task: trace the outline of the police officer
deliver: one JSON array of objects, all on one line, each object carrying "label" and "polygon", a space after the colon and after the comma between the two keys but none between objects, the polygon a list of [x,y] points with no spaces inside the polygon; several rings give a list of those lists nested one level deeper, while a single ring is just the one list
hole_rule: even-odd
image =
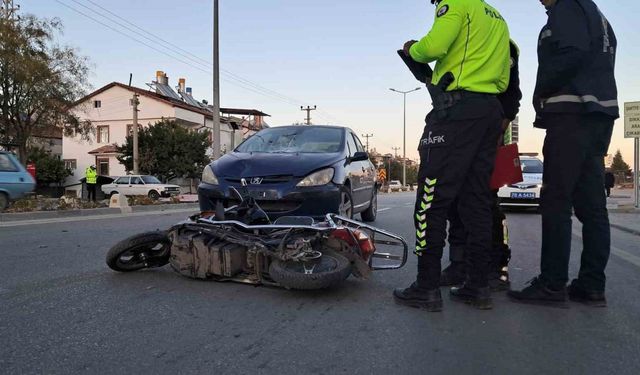
[{"label": "police officer", "polygon": [[[543,189],[541,194],[542,236],[541,273],[523,290],[509,292],[510,297],[517,302],[566,305],[567,296],[573,300],[596,306],[606,306],[605,291],[605,270],[610,251],[610,230],[604,190],[604,171],[603,158],[607,153],[615,120],[619,117],[616,82],[614,76],[617,41],[612,27],[592,0],[541,0],[547,9],[548,21],[540,33],[538,47],[539,68],[533,103],[537,114],[535,126],[546,129],[546,136],[543,149],[544,159]],[[566,290],[572,231],[572,207],[583,226],[583,250],[579,275]]]},{"label": "police officer", "polygon": [[[492,291],[506,291],[510,286],[508,266],[511,256],[511,251],[508,244],[508,231],[506,217],[499,204],[498,191],[492,191],[492,244],[490,257],[491,259],[489,273],[489,285]],[[449,237],[448,235],[450,264],[442,273],[440,286],[454,286],[463,284],[467,277],[465,257],[465,252],[467,233],[457,211],[457,205],[453,204],[449,216]],[[511,64],[509,85],[506,92],[497,96],[504,111],[504,118],[501,129],[504,133],[518,114],[522,97],[519,78],[519,50],[515,42],[511,40],[510,45]],[[500,135],[499,145],[504,144],[504,134]]]},{"label": "police officer", "polygon": [[85,171],[86,185],[87,186],[88,198],[89,201],[96,201],[96,190],[97,176],[96,167],[94,165],[88,166]]},{"label": "police officer", "polygon": [[410,41],[405,44],[405,52],[419,63],[437,61],[431,83],[438,84],[441,78],[453,73],[454,79],[440,98],[434,98],[434,109],[429,113],[419,148],[421,160],[414,220],[416,228],[416,253],[418,257],[418,273],[416,282],[406,289],[396,289],[393,294],[397,303],[433,311],[441,311],[443,305],[439,287],[441,270],[441,258],[445,244],[447,215],[453,202],[458,198],[458,211],[468,233],[466,249],[470,270],[465,286],[451,289],[452,297],[485,309],[492,307],[487,278],[491,237],[491,198],[489,186],[503,115],[502,109],[496,95],[506,91],[509,80],[509,32],[505,21],[498,11],[482,0],[432,0],[436,5],[436,17],[431,31],[419,42]]}]

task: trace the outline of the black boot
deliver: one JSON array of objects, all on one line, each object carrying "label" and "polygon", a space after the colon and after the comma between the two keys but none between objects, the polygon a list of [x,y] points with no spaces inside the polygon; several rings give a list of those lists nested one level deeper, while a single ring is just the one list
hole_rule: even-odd
[{"label": "black boot", "polygon": [[512,290],[508,291],[508,295],[513,302],[557,307],[568,308],[567,301],[567,290],[564,286],[557,289],[551,289],[539,276],[530,281],[530,285],[521,291],[516,291]]},{"label": "black boot", "polygon": [[482,310],[488,310],[493,308],[491,296],[491,291],[489,287],[477,288],[465,285],[458,287],[453,287],[450,291],[450,295],[453,300],[464,302]]},{"label": "black boot", "polygon": [[466,279],[467,275],[466,268],[466,263],[462,262],[452,262],[447,268],[442,271],[440,278],[440,286],[446,287],[462,285]]},{"label": "black boot", "polygon": [[607,303],[606,298],[604,292],[590,291],[586,289],[581,286],[578,280],[573,280],[571,284],[568,289],[568,295],[570,300],[576,302],[582,303],[594,307],[607,307]]},{"label": "black boot", "polygon": [[430,312],[438,312],[443,310],[443,304],[440,289],[428,289],[419,287],[416,281],[409,288],[403,289],[398,289],[394,290],[393,294],[395,302],[402,305],[424,309]]},{"label": "black boot", "polygon": [[510,286],[510,282],[509,278],[508,267],[504,266],[497,270],[494,270],[488,275],[489,285],[492,292],[498,292],[505,291],[509,290]]}]

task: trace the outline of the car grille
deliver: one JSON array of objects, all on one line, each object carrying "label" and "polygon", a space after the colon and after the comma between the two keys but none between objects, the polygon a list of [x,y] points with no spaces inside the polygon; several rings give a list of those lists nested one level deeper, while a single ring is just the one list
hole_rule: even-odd
[{"label": "car grille", "polygon": [[[288,182],[292,180],[293,176],[287,175],[283,175],[281,176],[266,176],[262,177],[258,176],[250,177],[245,178],[248,185],[253,185],[275,184]],[[241,184],[241,178],[225,178],[225,180],[231,183],[236,184]],[[258,184],[252,183],[252,179],[258,178],[262,181]]]},{"label": "car grille", "polygon": [[529,184],[531,185],[509,185],[510,188],[521,189],[521,190],[537,188],[538,185],[534,184]]},{"label": "car grille", "polygon": [[[300,207],[300,203],[293,201],[286,201],[278,200],[280,201],[260,200],[256,200],[261,209],[268,213],[280,213],[293,211]],[[242,203],[238,200],[227,200],[225,203],[226,208]]]}]

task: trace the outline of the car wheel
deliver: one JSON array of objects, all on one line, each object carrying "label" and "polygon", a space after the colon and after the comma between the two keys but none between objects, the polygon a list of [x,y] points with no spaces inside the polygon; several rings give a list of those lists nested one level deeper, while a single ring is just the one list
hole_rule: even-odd
[{"label": "car wheel", "polygon": [[9,202],[7,195],[4,193],[0,193],[0,212],[4,211],[8,206]]},{"label": "car wheel", "polygon": [[156,191],[155,190],[151,190],[148,194],[148,197],[153,200],[158,200],[160,198],[160,194]]},{"label": "car wheel", "polygon": [[374,189],[374,191],[372,199],[370,205],[368,209],[361,213],[361,217],[364,222],[373,222],[376,220],[378,207],[377,206],[377,189]]},{"label": "car wheel", "polygon": [[349,187],[345,187],[343,191],[341,192],[341,196],[339,210],[338,215],[351,219],[353,218],[353,203],[352,199],[351,194],[347,189]]}]

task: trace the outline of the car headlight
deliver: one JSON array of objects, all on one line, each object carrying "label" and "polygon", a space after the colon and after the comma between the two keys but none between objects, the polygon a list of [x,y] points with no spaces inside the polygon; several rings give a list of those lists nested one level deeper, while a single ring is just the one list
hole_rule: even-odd
[{"label": "car headlight", "polygon": [[218,185],[218,182],[219,183],[217,178],[213,172],[211,167],[210,166],[206,166],[203,171],[202,176],[202,182],[213,185]]},{"label": "car headlight", "polygon": [[320,186],[328,184],[333,179],[334,175],[334,168],[327,168],[322,170],[321,170],[311,174],[298,183],[297,186],[302,187]]}]

